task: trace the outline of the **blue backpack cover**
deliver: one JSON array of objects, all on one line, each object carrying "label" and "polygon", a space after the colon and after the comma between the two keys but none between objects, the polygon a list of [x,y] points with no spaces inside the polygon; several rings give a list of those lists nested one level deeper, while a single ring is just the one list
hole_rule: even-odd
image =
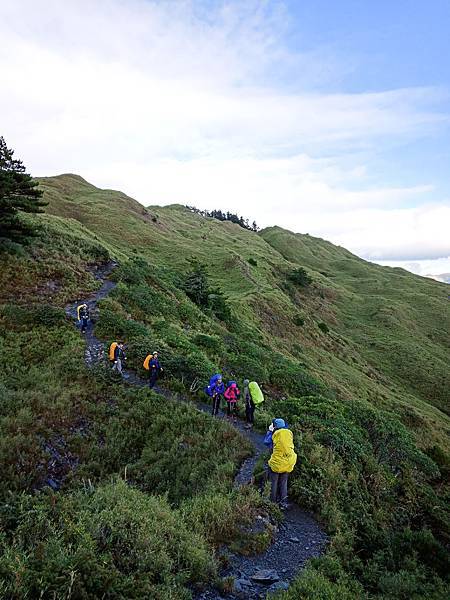
[{"label": "blue backpack cover", "polygon": [[214,386],[217,381],[217,380],[222,379],[222,375],[220,374],[215,374],[210,378],[209,385],[203,389],[208,396],[212,397],[213,395],[213,390]]}]

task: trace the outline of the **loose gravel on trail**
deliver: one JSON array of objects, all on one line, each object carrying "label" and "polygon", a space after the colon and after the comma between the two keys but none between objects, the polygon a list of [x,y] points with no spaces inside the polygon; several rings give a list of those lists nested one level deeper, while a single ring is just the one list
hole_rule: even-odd
[{"label": "loose gravel on trail", "polygon": [[[244,556],[225,551],[227,566],[223,568],[220,576],[234,578],[233,590],[224,594],[212,588],[194,594],[195,600],[210,600],[255,599],[264,598],[280,590],[287,589],[291,580],[301,571],[307,561],[311,558],[320,556],[324,552],[327,542],[327,536],[312,515],[292,503],[284,513],[284,519],[276,529],[273,542],[267,550],[253,556]],[[253,455],[244,460],[235,478],[235,486],[252,484],[254,468],[261,455],[267,450],[263,443],[264,436],[257,431],[245,429],[243,421],[230,422],[246,438],[250,441],[254,449]],[[66,306],[66,314],[76,321],[77,317],[77,306],[83,302],[87,303],[92,316],[97,313],[97,303],[108,295],[117,284],[107,279],[117,263],[109,262],[95,271],[94,276],[103,283],[99,290],[87,298],[79,300]],[[85,363],[90,367],[105,360],[104,344],[94,334],[92,324],[84,335],[86,342]],[[145,386],[149,383],[130,370],[124,368],[123,375],[124,383],[135,386]],[[172,399],[177,399],[167,390],[156,385],[154,391]],[[201,403],[195,403],[197,409],[210,414],[211,406]],[[224,418],[223,413],[219,413],[219,418]]]}]

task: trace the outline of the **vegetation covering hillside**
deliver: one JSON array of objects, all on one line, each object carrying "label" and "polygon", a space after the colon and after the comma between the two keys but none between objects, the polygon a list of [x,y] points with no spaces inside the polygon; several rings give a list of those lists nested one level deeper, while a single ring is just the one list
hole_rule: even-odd
[{"label": "vegetation covering hillside", "polygon": [[[254,490],[232,490],[233,473],[250,450],[230,426],[153,393],[125,388],[105,370],[85,370],[82,339],[67,320],[61,307],[99,285],[89,268],[113,258],[120,263],[113,276],[119,285],[101,304],[95,331],[106,343],[122,338],[128,346],[128,364],[139,372],[146,352],[159,349],[165,369],[164,387],[186,398],[198,399],[210,373],[220,369],[227,376],[259,380],[268,398],[256,422],[263,429],[273,416],[285,416],[293,429],[300,460],[292,479],[291,493],[301,504],[314,510],[333,538],[326,556],[314,562],[283,598],[445,598],[448,592],[448,381],[450,315],[445,284],[419,278],[399,270],[369,264],[325,241],[272,227],[257,234],[232,223],[206,218],[181,206],[145,208],[122,193],[95,188],[75,174],[40,179],[47,215],[28,217],[42,228],[31,251],[3,256],[0,279],[1,383],[1,458],[6,467],[0,490],[2,505],[0,591],[5,597],[50,596],[99,597],[107,587],[113,597],[188,598],[190,586],[213,579],[220,568],[214,550],[224,542],[249,550],[245,527],[270,507]],[[205,304],[193,302],[192,281],[208,285]],[[270,531],[251,542],[253,549],[269,543]]]}]

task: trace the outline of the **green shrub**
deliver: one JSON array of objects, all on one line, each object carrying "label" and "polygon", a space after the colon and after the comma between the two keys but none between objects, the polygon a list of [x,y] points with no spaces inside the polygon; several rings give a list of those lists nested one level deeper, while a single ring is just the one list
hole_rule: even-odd
[{"label": "green shrub", "polygon": [[312,283],[312,279],[307,272],[303,267],[298,267],[289,273],[288,278],[291,282],[300,287],[307,287]]},{"label": "green shrub", "polygon": [[155,269],[141,257],[134,257],[126,262],[122,262],[114,271],[114,278],[116,281],[120,281],[128,285],[138,285],[146,281],[151,281],[155,274]]},{"label": "green shrub", "polygon": [[324,385],[319,382],[306,372],[304,368],[292,362],[278,354],[271,353],[269,362],[270,366],[269,375],[269,382],[286,393],[292,394],[296,396],[304,396],[314,394],[326,394],[328,392]]},{"label": "green shrub", "polygon": [[115,411],[104,425],[98,425],[96,433],[103,441],[101,446],[92,444],[77,475],[77,480],[91,478],[100,481],[115,473],[123,473],[126,466],[129,479],[142,490],[150,493],[166,494],[172,503],[178,504],[185,499],[210,489],[215,491],[226,490],[231,487],[236,466],[249,452],[249,446],[234,429],[182,402],[178,403],[145,390],[130,392],[127,398],[120,399]]},{"label": "green shrub", "polygon": [[324,322],[319,322],[318,324],[318,328],[324,333],[326,334],[329,333],[330,330],[328,325]]},{"label": "green shrub", "polygon": [[138,337],[142,338],[148,335],[148,329],[142,323],[132,319],[128,319],[123,316],[109,310],[101,310],[100,318],[96,325],[95,331],[98,336],[104,339],[113,340],[119,340],[128,341],[134,338]]},{"label": "green shrub", "polygon": [[184,586],[190,582],[210,580],[215,574],[215,567],[209,551],[203,539],[182,522],[163,499],[145,495],[120,481],[100,487],[90,495],[80,493],[66,497],[47,496],[24,499],[18,527],[12,546],[3,549],[0,566],[4,590],[8,597],[41,597],[45,596],[86,598],[100,597],[107,589],[110,596],[131,598],[150,597],[162,600],[169,598],[189,598],[190,594]]},{"label": "green shrub", "polygon": [[207,383],[212,374],[217,371],[217,367],[209,360],[203,352],[199,351],[195,353],[187,355],[167,355],[164,361],[165,374],[172,378],[180,381],[188,387],[190,386],[194,379],[198,378],[204,387]]},{"label": "green shrub", "polygon": [[256,359],[246,354],[228,354],[225,365],[228,373],[234,377],[245,379],[245,378],[263,383],[268,381],[268,373],[266,368]]},{"label": "green shrub", "polygon": [[162,292],[144,283],[127,287],[123,285],[118,286],[113,294],[113,298],[119,301],[126,311],[132,314],[141,321],[148,322],[152,317],[162,315],[173,316],[173,301]]},{"label": "green shrub", "polygon": [[299,314],[298,314],[294,316],[293,321],[296,326],[303,327],[305,323],[305,320],[303,316]]},{"label": "green shrub", "polygon": [[192,340],[193,344],[202,348],[211,356],[216,356],[224,352],[224,346],[221,340],[216,336],[209,335],[200,333],[194,336]]},{"label": "green shrub", "polygon": [[41,303],[41,304],[24,307],[17,305],[7,304],[0,307],[0,319],[5,319],[9,327],[13,328],[24,327],[29,327],[35,325],[41,325],[47,327],[54,327],[66,325],[66,317],[63,309],[55,307],[49,304]]},{"label": "green shrub", "polygon": [[248,263],[253,266],[256,267],[258,263],[257,264],[257,260],[252,257],[251,256],[248,260]]}]

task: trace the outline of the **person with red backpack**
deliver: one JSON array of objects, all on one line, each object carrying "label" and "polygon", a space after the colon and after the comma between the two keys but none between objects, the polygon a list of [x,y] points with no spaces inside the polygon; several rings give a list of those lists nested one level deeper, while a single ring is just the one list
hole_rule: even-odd
[{"label": "person with red backpack", "polygon": [[237,419],[237,403],[240,396],[240,391],[235,381],[229,381],[227,388],[224,393],[224,396],[227,402],[227,413],[228,417],[232,417],[235,422]]}]

